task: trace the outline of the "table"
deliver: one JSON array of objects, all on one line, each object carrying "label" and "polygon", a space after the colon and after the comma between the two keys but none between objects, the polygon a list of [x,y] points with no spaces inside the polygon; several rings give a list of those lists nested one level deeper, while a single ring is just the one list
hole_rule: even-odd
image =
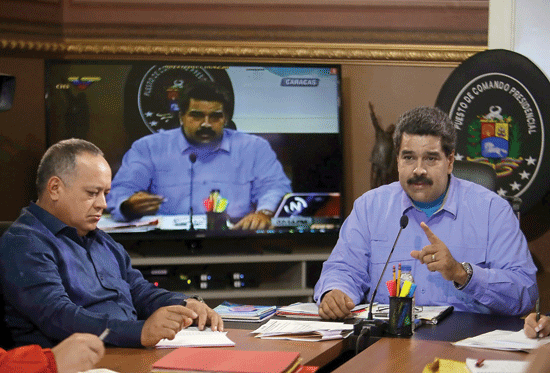
[{"label": "table", "polygon": [[[337,340],[321,342],[306,342],[275,340],[262,340],[254,337],[250,334],[250,330],[242,329],[226,329],[228,332],[227,336],[236,343],[236,347],[218,347],[222,349],[253,350],[258,351],[299,351],[303,360],[302,364],[322,367],[328,364],[337,358],[348,349],[348,340]],[[174,349],[132,348],[127,348],[107,347],[105,356],[96,366],[96,368],[107,368],[120,373],[149,373],[152,365],[156,361]]]},{"label": "table", "polygon": [[417,339],[383,338],[336,369],[334,373],[372,372],[383,373],[393,373],[397,372],[404,373],[420,373],[427,364],[433,362],[435,357],[460,361],[464,361],[468,358],[472,358],[516,360],[525,360],[529,355],[523,352],[516,352],[460,347],[455,346],[448,342]]},{"label": "table", "polygon": [[[450,343],[497,329],[517,331],[523,327],[523,320],[518,317],[501,316],[458,312],[454,312],[436,325],[424,325],[417,329],[411,338],[382,338],[335,370],[337,372],[364,372],[367,366],[369,371],[387,372],[421,372],[424,366],[436,357],[464,360],[468,357],[476,358],[521,360],[526,358],[527,354],[518,352],[509,352],[455,347]],[[303,359],[303,364],[324,367],[346,354],[354,347],[354,338],[321,342],[303,342],[279,340],[262,340],[251,336],[250,331],[258,328],[261,323],[244,323],[226,322],[225,326],[228,333],[228,337],[236,343],[236,347],[219,347],[225,349],[258,350],[299,351]],[[122,373],[149,373],[152,364],[173,350],[169,349],[121,348],[107,347],[105,356],[96,367],[109,369]]]}]

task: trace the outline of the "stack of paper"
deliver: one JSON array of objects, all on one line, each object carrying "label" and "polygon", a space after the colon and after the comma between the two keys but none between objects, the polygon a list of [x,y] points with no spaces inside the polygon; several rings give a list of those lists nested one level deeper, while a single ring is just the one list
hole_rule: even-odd
[{"label": "stack of paper", "polygon": [[284,320],[269,320],[268,322],[252,332],[256,338],[269,339],[281,339],[301,341],[318,341],[347,338],[353,331],[353,325],[340,322],[306,321]]},{"label": "stack of paper", "polygon": [[300,352],[276,351],[253,351],[231,350],[216,350],[205,348],[196,349],[188,348],[180,348],[163,357],[153,364],[152,368],[152,372],[214,372],[223,373],[227,372],[236,373],[285,373],[296,372],[300,365]]},{"label": "stack of paper", "polygon": [[201,331],[196,327],[190,327],[179,331],[173,340],[163,339],[157,343],[156,347],[159,348],[193,347],[214,347],[235,346],[235,342],[232,341],[226,336],[227,332],[213,331],[208,327]]},{"label": "stack of paper", "polygon": [[[284,307],[280,307],[277,311],[277,316],[296,317],[300,318],[317,319],[322,319],[319,315],[318,306],[316,303],[304,303],[298,302]],[[365,304],[361,304],[354,307],[351,311],[353,315],[359,314],[369,307],[369,306]]]},{"label": "stack of paper", "polygon": [[541,346],[550,342],[550,337],[535,339],[528,338],[522,330],[516,332],[501,330],[495,330],[490,332],[462,340],[454,343],[456,346],[473,347],[501,350],[520,351],[526,351],[533,350]]},{"label": "stack of paper", "polygon": [[236,304],[224,301],[224,302],[213,309],[221,316],[224,321],[256,322],[259,322],[267,319],[273,316],[276,311],[276,306],[244,305]]}]

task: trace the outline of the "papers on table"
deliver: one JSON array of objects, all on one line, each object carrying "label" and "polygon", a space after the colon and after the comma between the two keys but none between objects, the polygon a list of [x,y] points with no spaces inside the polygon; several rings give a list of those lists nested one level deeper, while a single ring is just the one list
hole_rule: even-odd
[{"label": "papers on table", "polygon": [[457,346],[481,348],[516,351],[527,351],[535,349],[550,342],[550,337],[535,339],[528,338],[522,330],[516,332],[501,330],[495,330],[480,335],[462,340],[454,343]]},{"label": "papers on table", "polygon": [[[416,319],[422,320],[428,324],[436,324],[442,320],[446,316],[453,312],[454,308],[453,306],[416,306],[414,311],[414,315]],[[388,319],[389,308],[389,304],[378,304],[373,307],[373,317],[377,319]],[[368,317],[368,308],[359,313],[354,315],[355,317],[366,318]]]},{"label": "papers on table", "polygon": [[[189,215],[165,215],[145,216],[139,219],[126,222],[119,222],[114,220],[109,214],[105,214],[101,218],[97,225],[99,229],[103,230],[110,233],[128,233],[145,232],[153,230],[190,230],[190,220]],[[195,229],[204,230],[207,226],[206,214],[199,214],[197,215],[193,215],[193,225]]]},{"label": "papers on table", "polygon": [[178,332],[173,340],[163,339],[157,343],[156,347],[159,348],[193,347],[212,347],[235,346],[235,342],[232,341],[226,336],[227,332],[213,331],[208,327],[201,331],[196,327],[189,327]]},{"label": "papers on table", "polygon": [[306,321],[286,320],[275,320],[272,319],[251,333],[256,334],[255,338],[268,339],[280,339],[300,341],[318,341],[338,339],[343,339],[350,335],[353,331],[353,325],[340,322]]},{"label": "papers on table", "polygon": [[247,305],[236,304],[225,301],[213,309],[221,316],[224,321],[254,322],[259,322],[267,319],[273,316],[277,308],[276,306]]},{"label": "papers on table", "polygon": [[[280,307],[277,311],[277,316],[298,317],[302,318],[315,319],[322,319],[319,315],[318,306],[316,303],[306,303],[298,302],[284,307]],[[361,304],[352,309],[353,315],[358,314],[365,310],[369,306],[365,304]]]},{"label": "papers on table", "polygon": [[477,359],[467,358],[466,361],[466,365],[471,372],[472,373],[521,373],[525,371],[530,363],[527,361],[503,360],[483,360],[483,363],[480,367],[476,366]]}]

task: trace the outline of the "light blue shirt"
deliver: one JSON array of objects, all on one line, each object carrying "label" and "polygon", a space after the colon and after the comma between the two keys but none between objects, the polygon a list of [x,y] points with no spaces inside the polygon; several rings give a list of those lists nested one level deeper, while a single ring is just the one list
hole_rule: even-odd
[{"label": "light blue shirt", "polygon": [[274,211],[285,194],[291,192],[290,182],[268,141],[258,136],[228,129],[224,130],[223,139],[217,148],[196,147],[189,143],[184,136],[181,127],[146,136],[134,142],[123,158],[122,165],[113,179],[111,192],[107,198],[108,208],[115,219],[126,220],[120,211],[121,203],[138,191],[145,191],[165,197],[166,201],[161,206],[157,214],[165,215],[188,214],[191,189],[191,167],[190,154],[195,153],[198,157],[193,165],[193,214],[205,214],[206,210],[203,203],[213,189],[219,189],[221,197],[228,199],[227,213],[231,217],[240,218],[253,211],[265,209]]},{"label": "light blue shirt", "polygon": [[[319,303],[322,295],[329,290],[338,289],[349,295],[356,304],[370,301],[371,290],[375,287],[399,230],[400,217],[405,213],[409,219],[407,227],[403,230],[377,293],[375,301],[388,304],[389,294],[384,282],[392,279],[392,265],[410,265],[417,288],[415,295],[416,305],[453,305],[457,311],[511,315],[524,315],[532,309],[538,296],[535,267],[527,243],[509,203],[494,193],[476,184],[451,176],[448,194],[442,209],[428,218],[425,213],[416,209],[398,182],[369,191],[356,200],[352,212],[343,224],[338,241],[328,260],[324,264],[320,278],[315,287],[314,299]],[[426,266],[410,256],[411,250],[422,250],[429,242],[420,225],[423,220],[444,243],[458,262],[470,262],[473,268],[473,275],[469,283],[461,290],[457,290],[452,281],[445,280],[439,272],[430,272]]]}]

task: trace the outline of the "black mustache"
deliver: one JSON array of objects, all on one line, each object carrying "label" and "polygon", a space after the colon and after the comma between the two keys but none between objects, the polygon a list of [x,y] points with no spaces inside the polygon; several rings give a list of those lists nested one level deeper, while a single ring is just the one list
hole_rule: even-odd
[{"label": "black mustache", "polygon": [[216,134],[212,129],[207,127],[205,127],[198,129],[196,132],[196,134],[200,136],[202,135],[206,135],[213,136]]},{"label": "black mustache", "polygon": [[424,183],[429,185],[433,185],[433,181],[424,176],[416,176],[407,180],[407,184]]}]

